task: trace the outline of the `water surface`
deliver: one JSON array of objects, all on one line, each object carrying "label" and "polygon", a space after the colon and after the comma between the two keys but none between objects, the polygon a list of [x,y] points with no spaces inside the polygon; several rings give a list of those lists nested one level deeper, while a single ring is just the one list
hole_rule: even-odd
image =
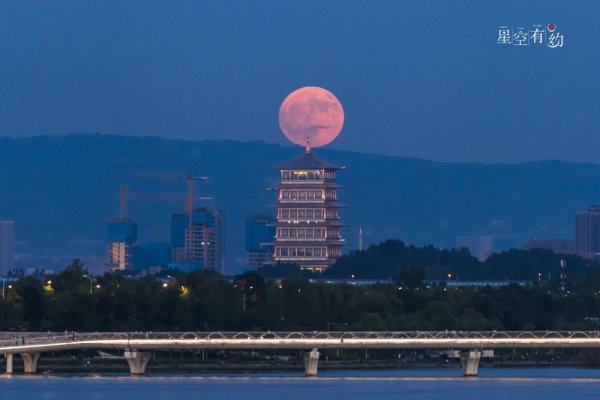
[{"label": "water surface", "polygon": [[569,368],[481,368],[479,378],[463,378],[458,368],[451,369],[342,371],[322,371],[318,378],[304,378],[300,372],[262,373],[216,373],[172,374],[149,374],[143,377],[132,377],[122,374],[17,376],[0,378],[0,399],[22,400],[27,399],[124,399],[128,400],[187,399],[282,399],[286,400],[307,399],[312,400],[333,398],[346,399],[395,399],[399,398],[425,400],[438,399],[516,400],[521,399],[600,399],[600,370]]}]

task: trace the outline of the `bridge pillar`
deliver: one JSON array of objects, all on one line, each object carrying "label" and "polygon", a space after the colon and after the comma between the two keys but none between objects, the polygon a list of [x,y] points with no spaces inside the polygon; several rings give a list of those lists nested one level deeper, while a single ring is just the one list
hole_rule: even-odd
[{"label": "bridge pillar", "polygon": [[127,350],[124,352],[124,356],[127,361],[129,365],[131,374],[134,375],[144,375],[146,367],[151,357],[151,353],[147,352],[140,352],[136,350],[131,351]]},{"label": "bridge pillar", "polygon": [[313,349],[312,351],[305,353],[304,357],[305,373],[305,377],[316,377],[318,368],[318,362],[320,354],[317,349]]},{"label": "bridge pillar", "polygon": [[464,377],[476,377],[478,374],[478,368],[481,356],[481,350],[475,349],[474,350],[464,351],[460,352],[460,359]]},{"label": "bridge pillar", "polygon": [[6,374],[9,375],[13,373],[13,355],[12,353],[10,354],[5,354],[6,362]]},{"label": "bridge pillar", "polygon": [[24,373],[27,374],[36,374],[37,370],[37,363],[41,353],[21,353],[21,355],[24,365]]}]

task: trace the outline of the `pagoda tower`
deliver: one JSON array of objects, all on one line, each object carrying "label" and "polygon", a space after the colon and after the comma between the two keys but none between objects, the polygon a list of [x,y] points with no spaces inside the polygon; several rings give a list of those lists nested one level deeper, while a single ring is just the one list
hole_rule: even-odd
[{"label": "pagoda tower", "polygon": [[337,196],[338,186],[336,182],[336,172],[341,168],[324,163],[316,158],[310,148],[310,141],[307,140],[306,152],[300,157],[277,168],[280,170],[280,183],[278,187],[278,197],[274,254],[274,261],[281,263],[293,263],[304,269],[321,272],[331,266],[341,254],[341,249],[344,243],[340,230],[341,226],[339,213],[340,205]]}]

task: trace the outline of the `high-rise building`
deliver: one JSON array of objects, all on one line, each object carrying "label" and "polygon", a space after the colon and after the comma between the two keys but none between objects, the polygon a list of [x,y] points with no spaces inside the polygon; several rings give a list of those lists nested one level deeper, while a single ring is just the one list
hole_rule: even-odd
[{"label": "high-rise building", "polygon": [[276,220],[272,216],[259,215],[255,215],[246,219],[246,250],[248,253],[248,262],[251,267],[258,268],[264,265],[273,263],[273,254],[274,250],[273,243],[276,231],[275,224]]},{"label": "high-rise building", "polygon": [[223,243],[224,227],[224,219],[222,210],[201,207],[196,209],[191,213],[178,213],[172,215],[171,224],[171,236],[172,260],[173,264],[185,265],[189,268],[199,268],[212,269],[222,273],[224,264],[224,247]]},{"label": "high-rise building", "polygon": [[108,225],[109,255],[109,268],[113,271],[122,271],[132,267],[134,258],[134,247],[137,237],[137,224],[130,219],[125,217],[112,218]]},{"label": "high-rise building", "polygon": [[467,248],[472,256],[476,257],[480,261],[485,261],[489,257],[490,257],[493,251],[493,240],[492,236],[484,235],[478,235],[474,236],[460,236],[456,238],[456,248]]},{"label": "high-rise building", "polygon": [[300,268],[322,272],[334,263],[341,254],[344,241],[340,233],[341,225],[339,211],[340,205],[338,201],[337,194],[339,187],[336,181],[336,172],[341,168],[324,163],[317,159],[308,145],[306,151],[301,157],[279,167],[280,173],[280,182],[278,191],[277,217],[274,256],[276,262],[297,264]]},{"label": "high-rise building", "polygon": [[6,276],[10,270],[14,269],[14,221],[0,221],[0,276]]},{"label": "high-rise building", "polygon": [[592,205],[585,211],[577,213],[575,219],[575,241],[576,253],[580,256],[586,258],[593,258],[600,255],[600,205]]}]

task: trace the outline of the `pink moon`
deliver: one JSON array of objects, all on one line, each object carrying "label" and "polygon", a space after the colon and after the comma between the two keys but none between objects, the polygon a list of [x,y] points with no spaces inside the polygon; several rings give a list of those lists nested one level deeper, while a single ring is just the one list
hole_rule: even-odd
[{"label": "pink moon", "polygon": [[304,146],[310,137],[310,147],[321,147],[333,141],[340,133],[344,123],[344,113],[341,103],[332,93],[325,89],[313,86],[307,86],[296,90],[288,95],[281,105],[279,112],[279,125],[286,137],[293,143]]}]

